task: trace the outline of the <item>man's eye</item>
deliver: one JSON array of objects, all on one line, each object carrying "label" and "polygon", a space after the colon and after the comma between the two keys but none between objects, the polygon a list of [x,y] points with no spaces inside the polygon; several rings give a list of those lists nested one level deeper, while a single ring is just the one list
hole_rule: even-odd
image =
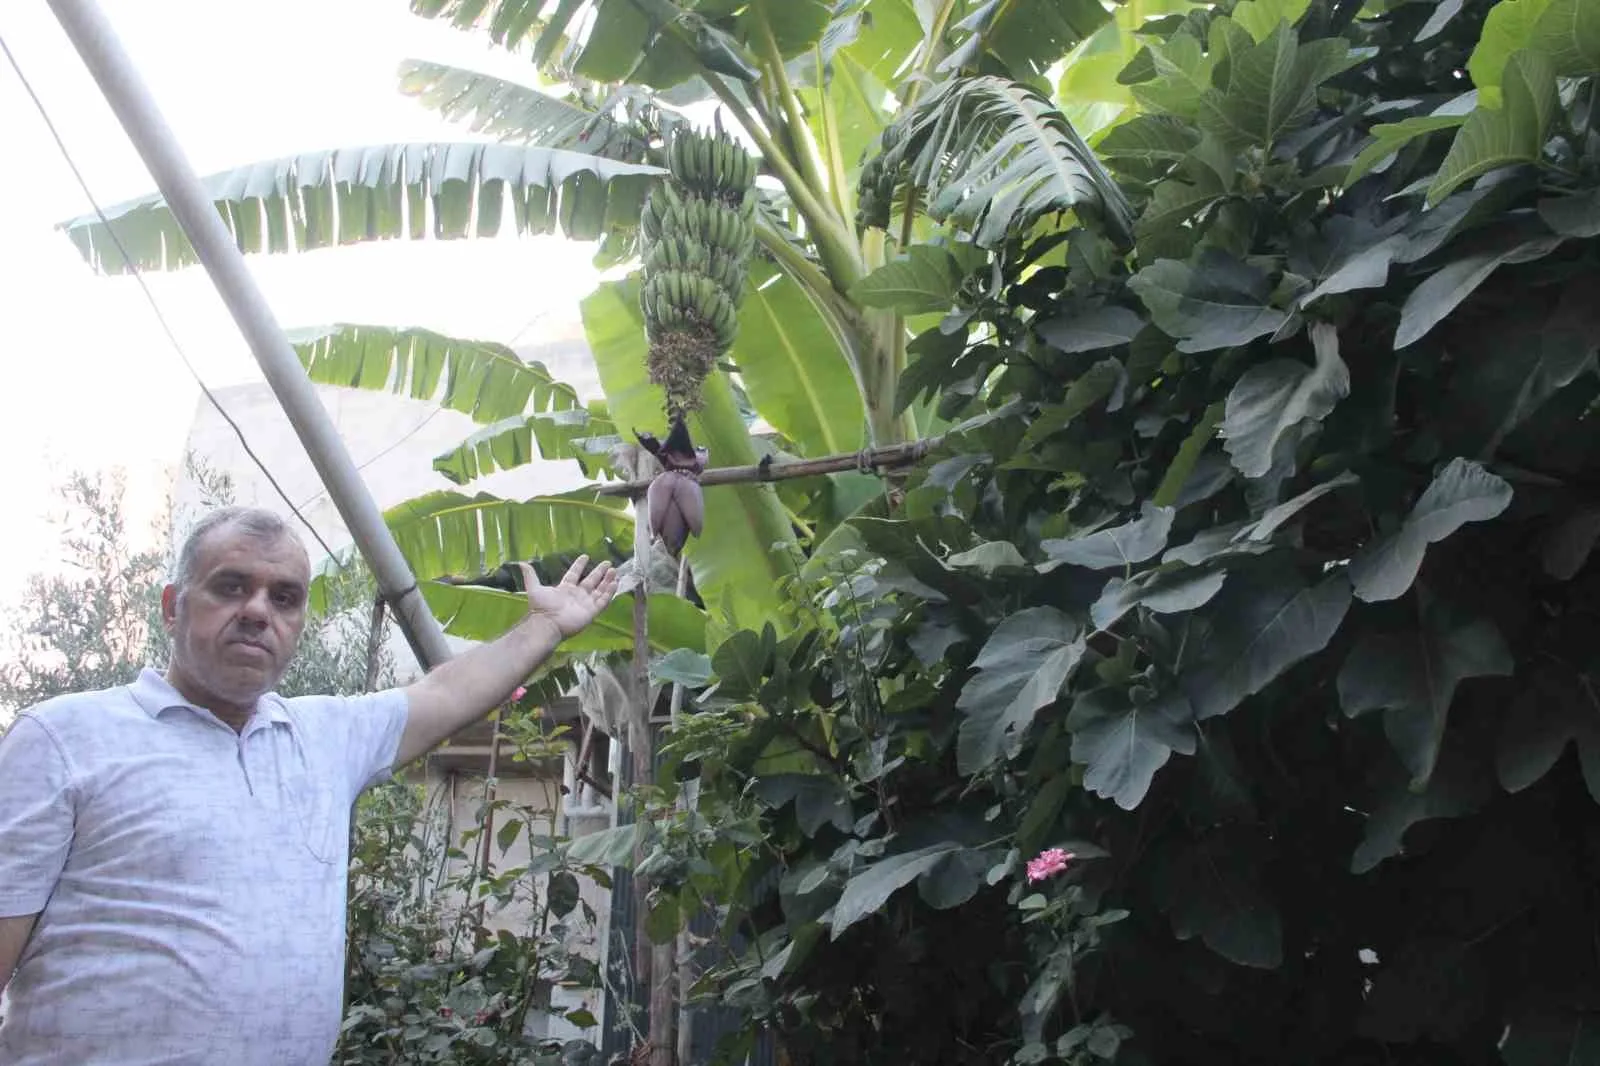
[{"label": "man's eye", "polygon": [[300,602],[300,596],[296,593],[286,592],[275,595],[275,600],[279,606],[286,608],[293,608],[298,606]]}]

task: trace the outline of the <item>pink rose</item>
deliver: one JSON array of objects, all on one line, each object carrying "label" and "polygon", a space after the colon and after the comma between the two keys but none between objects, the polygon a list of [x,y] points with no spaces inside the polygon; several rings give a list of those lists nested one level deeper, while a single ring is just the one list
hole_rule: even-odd
[{"label": "pink rose", "polygon": [[1026,862],[1027,880],[1031,883],[1045,880],[1065,870],[1069,861],[1075,857],[1073,853],[1069,853],[1059,848],[1051,848],[1043,851],[1035,858]]}]

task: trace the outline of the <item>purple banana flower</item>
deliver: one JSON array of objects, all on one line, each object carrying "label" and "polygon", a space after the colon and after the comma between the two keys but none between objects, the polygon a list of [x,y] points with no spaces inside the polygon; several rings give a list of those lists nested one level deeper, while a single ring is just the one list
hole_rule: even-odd
[{"label": "purple banana flower", "polygon": [[680,553],[689,536],[699,536],[703,530],[704,508],[703,491],[697,480],[706,467],[707,449],[695,447],[684,422],[679,418],[674,423],[664,444],[648,433],[636,433],[641,445],[657,459],[663,469],[652,481],[647,491],[646,502],[650,527],[674,557]]}]

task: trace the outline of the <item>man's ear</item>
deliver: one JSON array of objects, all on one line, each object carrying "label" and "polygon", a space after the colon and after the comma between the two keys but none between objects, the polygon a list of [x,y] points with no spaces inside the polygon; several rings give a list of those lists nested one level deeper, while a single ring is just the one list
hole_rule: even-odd
[{"label": "man's ear", "polygon": [[176,586],[169,584],[163,588],[161,596],[161,609],[162,619],[166,629],[170,634],[174,629],[176,624],[178,591]]}]

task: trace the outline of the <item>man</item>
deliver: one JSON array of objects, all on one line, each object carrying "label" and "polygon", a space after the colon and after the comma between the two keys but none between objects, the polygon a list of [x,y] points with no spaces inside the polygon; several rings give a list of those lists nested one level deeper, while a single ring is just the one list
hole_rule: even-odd
[{"label": "man", "polygon": [[10,1066],[309,1066],[328,1062],[341,1022],[348,816],[357,794],[394,767],[408,763],[500,705],[563,641],[588,625],[616,593],[616,575],[604,561],[585,575],[582,557],[555,587],[544,587],[525,565],[530,613],[501,639],[463,654],[404,688],[352,698],[280,698],[272,693],[292,656],[304,623],[310,563],[298,537],[272,512],[231,507],[208,514],[187,539],[161,605],[173,650],[165,675],[148,669],[131,686],[55,698],[23,713],[0,743],[0,983],[9,1003],[0,1030],[0,1062]]}]

